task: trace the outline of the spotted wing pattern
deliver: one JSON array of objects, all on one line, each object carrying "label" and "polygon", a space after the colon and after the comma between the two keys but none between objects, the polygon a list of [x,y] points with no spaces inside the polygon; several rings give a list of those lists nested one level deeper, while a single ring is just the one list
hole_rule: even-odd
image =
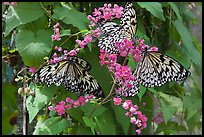
[{"label": "spotted wing pattern", "polygon": [[102,49],[112,54],[119,53],[119,51],[116,47],[115,49],[115,44],[116,42],[120,42],[124,39],[126,38],[130,40],[131,39],[133,38],[136,32],[137,27],[136,14],[136,13],[133,7],[132,3],[127,3],[125,6],[125,8],[122,16],[119,25],[114,22],[106,21],[100,21],[99,23],[99,27],[101,30],[103,34],[103,37],[99,39],[98,46]]},{"label": "spotted wing pattern", "polygon": [[140,62],[138,64],[134,72],[134,75],[139,82],[141,84],[146,87],[155,87],[160,86],[168,82],[173,81],[180,81],[184,80],[189,76],[192,74],[186,69],[177,61],[170,57],[166,55],[161,54],[160,52],[152,51],[145,51],[143,56],[143,60]]},{"label": "spotted wing pattern", "polygon": [[85,93],[87,94],[91,94],[99,97],[103,96],[103,92],[100,86],[96,80],[93,76],[89,74],[91,67],[89,63],[82,59],[77,57],[68,57],[68,60],[59,62],[54,64],[50,64],[46,65],[41,68],[34,74],[33,78],[33,82],[38,83],[44,83],[49,86],[52,84],[56,84],[54,85],[59,86],[63,83],[66,90],[70,91],[71,92],[76,92],[80,95]]}]

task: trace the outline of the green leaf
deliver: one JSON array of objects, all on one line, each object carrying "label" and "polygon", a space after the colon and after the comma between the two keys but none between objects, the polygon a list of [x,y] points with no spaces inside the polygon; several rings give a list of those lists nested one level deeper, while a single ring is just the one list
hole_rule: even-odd
[{"label": "green leaf", "polygon": [[17,32],[16,41],[16,46],[24,62],[27,66],[39,66],[44,62],[43,58],[48,55],[51,50],[52,46],[51,33],[45,30],[40,30],[35,33],[31,31],[27,30],[21,30],[18,34]]},{"label": "green leaf", "polygon": [[138,96],[139,97],[139,101],[141,101],[142,98],[146,91],[146,87],[145,87],[141,85],[140,84]]},{"label": "green leaf", "polygon": [[112,103],[111,105],[114,111],[114,114],[116,114],[115,117],[117,121],[120,125],[122,127],[123,133],[122,131],[118,131],[121,132],[118,134],[123,134],[127,135],[129,130],[130,124],[129,117],[125,116],[126,110],[120,106],[116,106]]},{"label": "green leaf", "polygon": [[64,29],[66,30],[61,30],[60,33],[60,37],[67,36],[71,34],[71,30],[69,29]]},{"label": "green leaf", "polygon": [[113,115],[114,114],[109,111],[106,111],[103,113],[104,114],[97,117],[94,117],[94,119],[96,122],[97,123],[96,130],[102,134],[103,135],[115,135],[116,133],[116,127]]},{"label": "green leaf", "polygon": [[43,11],[41,6],[39,2],[18,2],[18,5],[16,6],[9,6],[8,11],[8,15],[6,17],[6,26],[5,35],[7,36],[10,32],[12,30],[16,27],[22,24],[25,24],[33,21],[38,19],[39,18],[44,15],[44,11]]},{"label": "green leaf", "polygon": [[29,123],[33,122],[32,121],[40,110],[47,104],[50,100],[58,91],[56,86],[45,87],[41,89],[39,88],[38,88],[32,84],[31,83],[30,88],[35,92],[35,96],[29,96],[26,101],[26,105],[29,115]]},{"label": "green leaf", "polygon": [[66,119],[62,119],[59,115],[58,117],[52,117],[43,121],[42,117],[38,122],[36,126],[35,131],[34,130],[33,135],[56,135],[67,129],[70,125],[68,121]]},{"label": "green leaf", "polygon": [[83,125],[79,125],[77,128],[76,135],[93,135],[91,129],[88,127],[84,127]]},{"label": "green leaf", "polygon": [[96,124],[93,120],[93,119],[86,116],[85,117],[84,115],[83,120],[86,125],[86,126],[90,127],[93,134],[94,136],[95,134],[94,128],[95,129],[96,128]]},{"label": "green leaf", "polygon": [[[96,117],[100,115],[107,110],[107,108],[101,105],[97,106],[96,106],[97,105],[89,102],[86,102],[85,106],[81,107],[81,108],[85,113],[88,117],[91,113],[91,117]],[[96,107],[96,109],[94,108]]]},{"label": "green leaf", "polygon": [[196,48],[194,47],[192,38],[190,32],[188,30],[180,20],[177,20],[173,22],[173,24],[176,29],[180,35],[184,44],[185,47],[184,47],[188,52],[191,56],[193,63],[194,63],[198,66],[200,66],[201,60],[201,56]]},{"label": "green leaf", "polygon": [[79,29],[80,31],[86,29],[86,30],[88,29],[87,24],[88,26],[89,21],[86,16],[87,15],[78,11],[73,7],[69,4],[65,5],[63,3],[62,7],[58,6],[57,5],[54,9],[54,12],[53,17],[59,20],[61,20],[65,23],[67,24],[71,24]]},{"label": "green leaf", "polygon": [[183,99],[184,107],[187,111],[187,120],[191,119],[198,111],[200,111],[201,108],[202,110],[202,99],[199,98],[195,96],[191,96],[185,95],[187,96],[183,96]]},{"label": "green leaf", "polygon": [[165,21],[165,19],[163,15],[163,11],[162,6],[159,2],[137,2],[140,7],[145,8],[154,16],[163,21]]},{"label": "green leaf", "polygon": [[186,131],[186,129],[184,126],[180,125],[177,125],[179,124],[174,122],[168,121],[167,124],[163,123],[159,124],[155,132],[155,134],[159,134],[160,132],[164,132],[170,134],[175,134],[176,130],[178,134],[179,131]]},{"label": "green leaf", "polygon": [[71,108],[71,109],[66,111],[71,117],[79,122],[81,122],[83,119],[82,118],[84,114],[82,110],[81,111],[80,107],[76,108]]},{"label": "green leaf", "polygon": [[166,102],[161,98],[160,97],[161,109],[165,124],[167,124],[167,122],[171,119],[173,114],[176,112],[177,108]]},{"label": "green leaf", "polygon": [[171,2],[167,2],[171,7],[177,16],[178,20],[180,20],[182,23],[182,18],[180,14],[180,12],[178,8],[175,3]]}]

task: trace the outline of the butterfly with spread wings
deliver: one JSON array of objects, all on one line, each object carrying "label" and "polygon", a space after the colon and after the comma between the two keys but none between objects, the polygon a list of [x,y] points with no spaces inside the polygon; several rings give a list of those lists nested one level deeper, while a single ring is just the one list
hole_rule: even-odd
[{"label": "butterfly with spread wings", "polygon": [[63,83],[66,90],[70,91],[71,92],[75,92],[81,95],[85,93],[87,94],[91,94],[98,97],[102,97],[103,96],[103,92],[99,84],[93,76],[88,73],[91,69],[91,67],[89,63],[82,59],[77,57],[72,56],[74,57],[69,56],[67,60],[58,62],[59,63],[52,64],[48,64],[40,68],[33,76],[33,82],[38,83],[44,83],[49,86],[52,84],[56,84],[54,85],[59,86]]},{"label": "butterfly with spread wings", "polygon": [[166,83],[168,82],[175,81],[180,81],[184,80],[189,76],[191,75],[190,71],[184,68],[184,66],[174,59],[166,55],[161,54],[160,52],[154,51],[148,51],[147,48],[144,52],[143,50],[143,55],[142,59],[137,65],[134,71],[133,72],[134,77],[135,75],[135,80],[131,83],[133,83],[133,85],[132,89],[128,91],[126,89],[126,91],[128,94],[128,96],[132,96],[136,95],[139,91],[139,84],[143,85],[145,87],[156,87],[161,86]]},{"label": "butterfly with spread wings", "polygon": [[137,25],[136,12],[134,8],[132,3],[127,2],[124,9],[120,22],[120,24],[114,23],[116,22],[106,21],[99,21],[99,27],[102,32],[103,35],[105,35],[101,38],[100,39],[98,43],[98,46],[105,51],[106,51],[112,54],[119,53],[119,51],[116,47],[115,49],[115,44],[116,42],[120,42],[124,40],[126,38],[130,40],[135,36],[137,28]]}]

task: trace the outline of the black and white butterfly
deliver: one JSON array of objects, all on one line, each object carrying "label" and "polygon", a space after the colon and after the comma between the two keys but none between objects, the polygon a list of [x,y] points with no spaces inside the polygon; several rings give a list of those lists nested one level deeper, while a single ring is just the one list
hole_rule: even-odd
[{"label": "black and white butterfly", "polygon": [[116,47],[115,49],[115,43],[117,42],[121,42],[126,38],[130,40],[135,36],[137,28],[137,25],[136,12],[133,6],[133,4],[128,2],[125,6],[120,22],[120,24],[114,23],[116,22],[106,21],[100,21],[99,23],[99,27],[102,32],[103,35],[105,35],[101,38],[100,39],[98,43],[98,46],[105,51],[106,51],[112,54],[119,53],[119,51]]},{"label": "black and white butterfly", "polygon": [[73,57],[69,56],[67,60],[61,61],[57,63],[53,64],[48,64],[40,68],[33,76],[33,82],[38,83],[44,83],[48,86],[52,85],[50,84],[56,84],[54,85],[59,86],[63,83],[66,90],[70,91],[71,92],[75,92],[79,94],[79,95],[83,95],[84,93],[89,94],[91,94],[98,97],[102,97],[103,96],[103,92],[99,84],[89,72],[91,69],[91,67],[89,63],[82,59],[74,56]]},{"label": "black and white butterfly", "polygon": [[133,86],[131,90],[125,92],[129,93],[128,94],[128,96],[132,96],[136,95],[139,91],[139,84],[143,85],[145,87],[158,87],[168,82],[175,81],[180,81],[184,80],[189,76],[191,75],[190,71],[184,68],[184,66],[174,59],[166,55],[161,54],[160,52],[154,51],[147,51],[147,48],[143,53],[142,59],[137,65],[134,71],[133,72],[135,79],[132,83],[133,83]]}]

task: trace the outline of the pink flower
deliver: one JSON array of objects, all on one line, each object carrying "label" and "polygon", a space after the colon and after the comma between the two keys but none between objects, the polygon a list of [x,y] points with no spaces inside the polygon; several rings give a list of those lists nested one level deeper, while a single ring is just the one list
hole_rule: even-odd
[{"label": "pink flower", "polygon": [[126,112],[125,115],[129,117],[133,116],[132,115],[130,112]]},{"label": "pink flower", "polygon": [[83,106],[84,104],[85,106],[85,102],[86,98],[84,96],[80,96],[77,101]]},{"label": "pink flower", "polygon": [[93,14],[93,16],[100,16],[101,14],[101,12],[97,9],[95,7]]},{"label": "pink flower", "polygon": [[137,129],[135,132],[138,134],[141,134],[141,129]]},{"label": "pink flower", "polygon": [[62,47],[58,47],[58,51],[61,52],[62,51]]},{"label": "pink flower", "polygon": [[58,112],[58,116],[59,114],[60,116],[64,114],[65,114],[65,109],[64,102],[61,102],[55,106],[54,110]]},{"label": "pink flower", "polygon": [[67,102],[71,104],[73,103],[73,100],[69,97],[67,97],[66,99],[66,103]]},{"label": "pink flower", "polygon": [[9,5],[9,2],[4,2],[5,5]]},{"label": "pink flower", "polygon": [[136,114],[134,113],[138,110],[136,108],[132,107],[131,106],[130,111],[132,114]]},{"label": "pink flower", "polygon": [[30,72],[33,74],[38,70],[33,66],[30,66],[29,71]]},{"label": "pink flower", "polygon": [[147,123],[145,122],[143,122],[142,125],[143,128],[146,128],[147,127]]},{"label": "pink flower", "polygon": [[127,102],[124,102],[122,106],[124,109],[128,110],[129,108],[129,106]]},{"label": "pink flower", "polygon": [[48,108],[49,110],[53,110],[53,106],[48,106]]},{"label": "pink flower", "polygon": [[86,35],[86,37],[84,39],[85,42],[88,43],[92,41],[92,37],[90,35]]},{"label": "pink flower", "polygon": [[114,105],[120,105],[122,101],[122,99],[120,98],[113,98],[114,102]]},{"label": "pink flower", "polygon": [[126,100],[125,102],[127,103],[129,107],[132,107],[132,100]]},{"label": "pink flower", "polygon": [[75,56],[77,54],[77,50],[72,50],[67,53],[69,56]]},{"label": "pink flower", "polygon": [[131,117],[130,120],[131,123],[135,124],[137,120],[136,119],[135,117]]},{"label": "pink flower", "polygon": [[158,51],[158,47],[154,47],[156,46],[153,47],[149,50],[154,51]]},{"label": "pink flower", "polygon": [[64,107],[68,110],[72,108],[72,106],[73,105],[69,104]]},{"label": "pink flower", "polygon": [[120,6],[120,7],[116,4],[114,4],[114,7],[113,12],[115,13],[116,17],[117,18],[121,18],[121,17],[123,13],[124,8]]},{"label": "pink flower", "polygon": [[80,102],[78,101],[73,101],[73,107],[76,108],[80,106]]},{"label": "pink flower", "polygon": [[95,28],[97,29],[91,31],[93,36],[97,38],[98,37],[102,34],[102,33],[99,27]]},{"label": "pink flower", "polygon": [[77,40],[74,41],[82,48],[84,48],[84,46],[88,43],[86,43],[83,41],[77,39]]}]

